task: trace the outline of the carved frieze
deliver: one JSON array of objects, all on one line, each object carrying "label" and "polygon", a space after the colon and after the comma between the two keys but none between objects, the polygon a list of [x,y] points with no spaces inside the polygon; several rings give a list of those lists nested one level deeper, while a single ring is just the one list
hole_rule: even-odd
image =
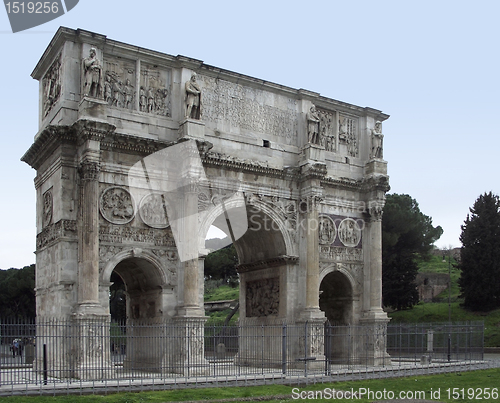
[{"label": "carved frieze", "polygon": [[320,249],[320,260],[326,261],[343,262],[356,261],[363,262],[363,250],[359,248],[352,248],[332,246],[326,246],[322,245],[318,248]]},{"label": "carved frieze", "polygon": [[99,225],[99,238],[100,242],[119,243],[144,243],[149,245],[162,246],[168,246],[175,247],[175,242],[172,233],[169,229],[137,228],[121,225]]},{"label": "carved frieze", "polygon": [[139,95],[139,110],[142,112],[171,117],[171,74],[170,70],[163,70],[145,63],[141,63],[141,71]]},{"label": "carved frieze", "polygon": [[104,99],[109,105],[127,109],[135,109],[135,98],[138,90],[135,87],[135,77],[136,71],[135,62],[131,61],[114,59],[105,59],[104,66]]},{"label": "carved frieze", "polygon": [[246,317],[256,317],[277,316],[279,313],[279,299],[280,295],[279,278],[275,278],[263,279],[261,280],[246,282]]},{"label": "carved frieze", "polygon": [[340,142],[345,144],[347,147],[348,154],[353,157],[358,157],[359,155],[358,127],[358,123],[356,119],[346,116],[340,115],[339,118],[339,129],[338,133]]},{"label": "carved frieze", "polygon": [[43,79],[43,117],[46,117],[60,97],[61,91],[61,54],[60,54],[49,69]]},{"label": "carved frieze", "polygon": [[[198,80],[202,89],[202,111],[203,121],[228,124],[232,127],[253,132],[264,133],[282,138],[286,144],[297,144],[298,123],[297,100],[274,94],[274,102],[266,102],[271,94],[259,89],[249,87],[216,78],[198,75]],[[273,105],[280,105],[279,108]]]},{"label": "carved frieze", "polygon": [[354,219],[350,218],[345,218],[339,225],[338,230],[338,234],[339,238],[343,245],[347,246],[352,248],[357,246],[360,242],[361,238],[361,230],[358,224]]},{"label": "carved frieze", "polygon": [[53,202],[52,189],[48,189],[43,195],[43,208],[42,221],[42,225],[44,228],[51,224],[52,223],[53,215]]},{"label": "carved frieze", "polygon": [[129,191],[122,187],[115,186],[105,189],[101,195],[100,202],[100,210],[103,217],[108,221],[114,224],[125,224],[129,222],[134,218],[135,212],[135,203],[133,198]]},{"label": "carved frieze", "polygon": [[139,210],[139,214],[143,222],[147,225],[151,227],[160,229],[165,228],[169,226],[167,211],[167,207],[165,195],[158,193],[152,193],[143,197],[140,203]]},{"label": "carved frieze", "polygon": [[72,220],[61,220],[56,223],[48,225],[47,227],[42,230],[42,232],[37,235],[36,245],[37,250],[42,248],[55,241],[63,237],[76,237],[77,226],[76,221]]}]

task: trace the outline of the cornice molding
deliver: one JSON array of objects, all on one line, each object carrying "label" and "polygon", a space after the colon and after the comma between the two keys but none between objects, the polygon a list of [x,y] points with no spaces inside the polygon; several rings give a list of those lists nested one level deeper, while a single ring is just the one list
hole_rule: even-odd
[{"label": "cornice molding", "polygon": [[283,255],[272,258],[256,262],[241,264],[236,267],[238,273],[244,273],[252,271],[282,266],[288,264],[297,264],[299,261],[299,256],[293,256]]},{"label": "cornice molding", "polygon": [[37,135],[33,144],[26,152],[20,160],[30,165],[33,169],[38,169],[41,165],[48,157],[48,153],[58,145],[63,143],[76,144],[77,140],[77,132],[73,126],[49,126]]}]

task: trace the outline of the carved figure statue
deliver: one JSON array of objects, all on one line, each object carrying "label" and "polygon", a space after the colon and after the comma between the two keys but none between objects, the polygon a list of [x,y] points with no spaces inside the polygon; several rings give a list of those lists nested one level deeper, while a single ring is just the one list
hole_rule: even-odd
[{"label": "carved figure statue", "polygon": [[382,133],[382,124],[380,121],[376,121],[374,129],[372,129],[372,144],[371,157],[374,158],[383,158],[383,137],[384,137]]},{"label": "carved figure statue", "polygon": [[112,104],[113,100],[112,94],[112,90],[113,86],[112,87],[111,79],[109,75],[106,75],[104,86],[104,98],[107,103]]},{"label": "carved figure statue", "polygon": [[320,141],[319,128],[320,118],[316,109],[314,105],[312,105],[306,116],[307,117],[308,131],[308,143],[320,145]]},{"label": "carved figure statue", "polygon": [[148,112],[150,112],[150,113],[154,111],[154,89],[151,87],[150,87],[147,94],[147,104]]},{"label": "carved figure statue", "polygon": [[200,119],[201,95],[201,89],[196,81],[196,73],[193,72],[190,81],[187,81],[185,85],[186,93],[186,118]]},{"label": "carved figure statue", "polygon": [[139,99],[140,111],[145,112],[147,111],[147,101],[146,92],[143,86],[141,86],[140,89],[140,95]]},{"label": "carved figure statue", "polygon": [[124,102],[124,108],[130,109],[132,108],[133,92],[133,88],[131,84],[129,79],[127,79],[123,90]]},{"label": "carved figure statue", "polygon": [[96,49],[91,47],[88,57],[83,60],[83,78],[84,82],[83,87],[83,96],[88,96],[96,98],[103,98],[103,82],[102,65],[96,55]]},{"label": "carved figure statue", "polygon": [[112,105],[114,106],[121,107],[122,105],[121,99],[122,95],[122,90],[121,85],[122,87],[122,82],[120,81],[115,81],[113,84],[113,96]]}]

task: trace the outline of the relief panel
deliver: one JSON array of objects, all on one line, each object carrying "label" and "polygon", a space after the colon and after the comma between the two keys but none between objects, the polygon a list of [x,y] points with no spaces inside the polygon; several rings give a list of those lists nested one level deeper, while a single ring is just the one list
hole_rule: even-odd
[{"label": "relief panel", "polygon": [[135,98],[137,94],[137,89],[134,87],[136,82],[136,64],[134,61],[130,61],[119,59],[111,59],[105,58],[104,63],[104,73],[105,77],[104,86],[104,100],[111,106],[128,109],[135,109]]},{"label": "relief panel", "polygon": [[256,317],[277,316],[279,313],[279,299],[280,295],[279,278],[264,279],[255,281],[246,282],[246,317]]},{"label": "relief panel", "polygon": [[46,117],[60,97],[61,91],[61,53],[56,59],[45,75],[42,82],[43,88],[43,117]]},{"label": "relief panel", "polygon": [[359,119],[348,116],[340,114],[339,117],[339,129],[338,134],[340,143],[346,146],[348,155],[352,157],[359,157],[358,121]]},{"label": "relief panel", "polygon": [[159,69],[146,63],[141,63],[139,98],[139,111],[169,117],[171,116],[171,71]]}]

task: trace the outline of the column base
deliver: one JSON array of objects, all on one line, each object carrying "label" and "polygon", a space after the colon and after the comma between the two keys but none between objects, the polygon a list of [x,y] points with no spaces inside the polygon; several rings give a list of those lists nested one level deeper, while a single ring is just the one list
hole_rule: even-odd
[{"label": "column base", "polygon": [[185,376],[208,375],[210,371],[209,362],[205,359],[204,352],[204,325],[207,319],[205,316],[179,316],[174,318],[174,340],[175,346],[170,357],[165,357],[169,362],[165,363],[173,372],[185,375]]},{"label": "column base", "polygon": [[372,366],[388,366],[392,365],[391,358],[387,351],[387,324],[390,320],[382,309],[376,309],[365,313],[360,320],[360,324],[363,326],[364,334],[360,336],[363,337],[364,341],[362,349],[364,350],[364,364]]},{"label": "column base", "polygon": [[97,312],[104,311],[100,305],[92,303],[80,305],[73,318],[73,322],[74,348],[75,356],[74,377],[83,380],[96,380],[109,379],[113,377],[115,373],[114,366],[112,365],[110,353],[110,315]]}]

